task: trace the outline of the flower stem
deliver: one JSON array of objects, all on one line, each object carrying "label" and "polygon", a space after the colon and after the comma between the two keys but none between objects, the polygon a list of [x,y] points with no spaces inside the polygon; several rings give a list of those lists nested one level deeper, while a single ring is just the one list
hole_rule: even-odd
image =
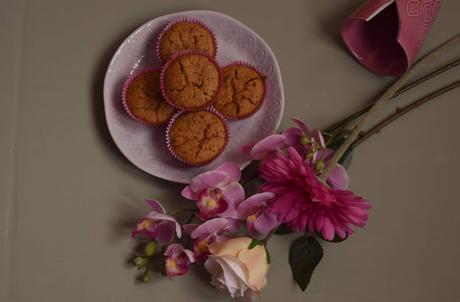
[{"label": "flower stem", "polygon": [[[404,86],[395,93],[390,99],[396,98],[398,96],[409,90],[430,79],[445,72],[458,65],[460,65],[460,58],[454,61],[414,81],[409,84]],[[337,122],[332,125],[324,130],[324,132],[330,133],[341,127],[345,126],[368,111],[369,111],[373,104],[370,104],[365,107]]]},{"label": "flower stem", "polygon": [[441,88],[420,99],[413,102],[401,108],[399,108],[392,114],[387,117],[365,132],[359,135],[357,139],[351,144],[351,148],[354,149],[367,139],[378,132],[390,123],[421,105],[453,89],[460,87],[460,80],[459,80]]},{"label": "flower stem", "polygon": [[411,68],[390,86],[372,106],[366,114],[359,120],[346,140],[344,141],[328,163],[323,173],[320,177],[324,182],[326,180],[338,161],[343,155],[357,137],[363,127],[376,112],[406,83],[418,72],[433,61],[434,61],[446,51],[460,42],[460,34],[458,34],[442,44],[416,62]]}]

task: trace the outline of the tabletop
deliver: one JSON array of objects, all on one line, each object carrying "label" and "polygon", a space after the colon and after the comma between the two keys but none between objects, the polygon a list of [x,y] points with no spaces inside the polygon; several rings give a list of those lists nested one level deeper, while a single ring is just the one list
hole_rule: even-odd
[{"label": "tabletop", "polygon": [[[289,117],[299,116],[318,128],[323,128],[372,101],[392,80],[369,72],[353,60],[340,41],[339,26],[363,1],[243,0],[223,1],[199,0],[117,1],[0,0],[0,101],[0,300],[9,302],[42,301],[232,301],[210,286],[206,274],[196,269],[188,276],[170,281],[166,278],[156,278],[148,285],[135,283],[135,270],[126,263],[134,244],[130,237],[130,229],[146,210],[143,198],[161,199],[170,210],[184,203],[179,193],[183,186],[156,178],[141,171],[124,158],[112,141],[105,122],[102,90],[105,71],[117,47],[133,30],[150,19],[169,13],[195,9],[214,10],[229,15],[250,27],[268,43],[279,60],[285,91],[286,106],[281,128],[290,126]],[[370,200],[373,206],[368,225],[341,244],[326,244],[324,260],[318,266],[307,292],[301,292],[293,281],[287,258],[290,235],[274,237],[270,244],[272,259],[267,285],[259,301],[418,301],[460,301],[460,293],[455,289],[460,281],[459,197],[457,193],[460,145],[458,120],[460,89],[446,93],[395,122],[357,148],[349,171],[352,189]],[[420,53],[425,53],[457,32],[460,27],[460,1],[446,0]],[[405,94],[381,112],[381,116],[446,84],[459,79],[460,69],[452,70]],[[459,49],[433,64],[440,65],[459,54]]]}]

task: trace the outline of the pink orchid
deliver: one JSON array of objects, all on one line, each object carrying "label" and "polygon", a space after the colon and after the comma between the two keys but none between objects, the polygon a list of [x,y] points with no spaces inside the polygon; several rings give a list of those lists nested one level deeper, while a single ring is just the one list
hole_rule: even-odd
[{"label": "pink orchid", "polygon": [[[316,169],[317,174],[320,175],[324,167],[332,157],[334,153],[333,149],[326,148],[325,141],[320,131],[316,129],[312,129],[304,122],[297,118],[292,118],[292,121],[296,123],[297,127],[293,127],[289,128],[280,134],[275,134],[268,136],[255,144],[249,145],[243,147],[243,152],[247,153],[254,159],[263,160],[277,155],[280,151],[284,151],[289,147],[294,147],[304,158],[305,162]],[[349,180],[348,175],[345,168],[337,163],[327,180],[330,186],[335,189],[347,189]]]},{"label": "pink orchid", "polygon": [[211,243],[216,242],[227,239],[233,234],[237,233],[240,228],[240,223],[238,220],[225,218],[216,218],[206,221],[201,224],[187,224],[183,226],[185,231],[190,234],[190,236],[194,241],[194,254],[197,262],[202,263],[206,258],[209,253],[209,249],[208,248]]},{"label": "pink orchid", "polygon": [[179,239],[181,236],[181,228],[178,222],[171,216],[166,214],[166,212],[162,205],[158,201],[152,200],[145,200],[151,209],[147,216],[140,220],[136,228],[132,232],[132,236],[133,238],[139,235],[142,235],[155,240],[159,243],[163,245],[173,240],[175,233]]},{"label": "pink orchid", "polygon": [[175,244],[170,244],[166,249],[164,256],[166,257],[165,264],[165,268],[167,276],[171,279],[176,276],[184,275],[188,272],[189,265],[195,261],[193,254],[190,250],[184,249],[182,245],[177,243]]},{"label": "pink orchid", "polygon": [[266,237],[269,233],[279,226],[279,223],[275,214],[271,212],[267,211],[268,202],[276,195],[270,192],[264,192],[253,195],[244,201],[239,205],[237,210],[239,219],[246,220],[248,231],[251,236],[257,239],[262,239]]},{"label": "pink orchid", "polygon": [[233,163],[224,163],[215,170],[205,172],[193,178],[192,182],[182,192],[182,196],[188,199],[197,201],[198,212],[198,216],[205,220],[215,217],[228,217],[232,218],[236,216],[236,207],[245,197],[244,189],[239,183],[241,176],[241,172],[238,166]]},{"label": "pink orchid", "polygon": [[353,233],[352,226],[364,227],[367,220],[370,206],[367,200],[355,195],[350,191],[333,189],[320,181],[317,177],[316,171],[301,157],[295,148],[289,147],[286,154],[280,153],[262,163],[260,168],[261,172],[260,176],[266,181],[260,190],[264,192],[273,192],[275,196],[270,206],[270,211],[276,214],[278,219],[296,231],[303,231],[307,230],[312,233],[316,231],[321,233],[325,239],[332,240],[336,235],[343,239]]}]

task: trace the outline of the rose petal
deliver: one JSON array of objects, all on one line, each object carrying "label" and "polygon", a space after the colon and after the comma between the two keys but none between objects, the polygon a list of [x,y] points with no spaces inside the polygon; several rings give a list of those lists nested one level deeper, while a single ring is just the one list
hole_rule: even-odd
[{"label": "rose petal", "polygon": [[233,238],[226,241],[220,242],[215,242],[208,246],[211,253],[212,254],[217,256],[230,255],[235,255],[240,251],[243,249],[248,247],[251,242],[251,239],[247,237],[236,237],[238,238]]},{"label": "rose petal", "polygon": [[238,256],[239,260],[246,266],[249,273],[249,278],[246,280],[250,288],[256,291],[260,291],[265,283],[265,279],[269,268],[269,265],[267,261],[265,247],[261,245],[259,245],[251,249],[246,249],[241,251]]}]

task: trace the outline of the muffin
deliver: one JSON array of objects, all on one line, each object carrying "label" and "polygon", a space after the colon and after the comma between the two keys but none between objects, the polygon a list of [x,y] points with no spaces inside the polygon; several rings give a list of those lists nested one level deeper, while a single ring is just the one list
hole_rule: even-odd
[{"label": "muffin", "polygon": [[219,88],[220,82],[220,71],[218,66],[213,59],[203,54],[194,52],[187,52],[177,54],[170,59],[163,67],[161,78],[161,87],[164,98],[174,107],[187,111],[195,111],[204,109],[213,103]]},{"label": "muffin", "polygon": [[176,109],[165,101],[161,94],[160,79],[160,72],[157,70],[146,70],[139,73],[126,81],[124,88],[122,98],[125,110],[132,118],[150,125],[156,126],[164,124],[169,120],[176,111]]},{"label": "muffin", "polygon": [[265,93],[265,79],[255,68],[243,63],[235,63],[222,68],[222,73],[223,81],[218,94],[215,99],[214,106],[217,111],[226,117],[233,119],[241,119],[249,116],[253,114],[259,109],[263,102]]},{"label": "muffin", "polygon": [[157,52],[160,60],[164,62],[171,58],[175,53],[187,50],[196,50],[204,53],[214,58],[216,56],[217,46],[215,37],[211,30],[199,21],[189,20],[181,20],[183,21],[178,21],[171,24],[166,27],[160,36],[157,45]]},{"label": "muffin", "polygon": [[196,112],[186,112],[178,113],[171,121],[166,132],[168,148],[173,155],[178,159],[190,165],[196,166],[206,164],[214,160],[224,149],[228,141],[229,133],[226,125],[224,121],[218,114],[208,111],[198,111]]}]

